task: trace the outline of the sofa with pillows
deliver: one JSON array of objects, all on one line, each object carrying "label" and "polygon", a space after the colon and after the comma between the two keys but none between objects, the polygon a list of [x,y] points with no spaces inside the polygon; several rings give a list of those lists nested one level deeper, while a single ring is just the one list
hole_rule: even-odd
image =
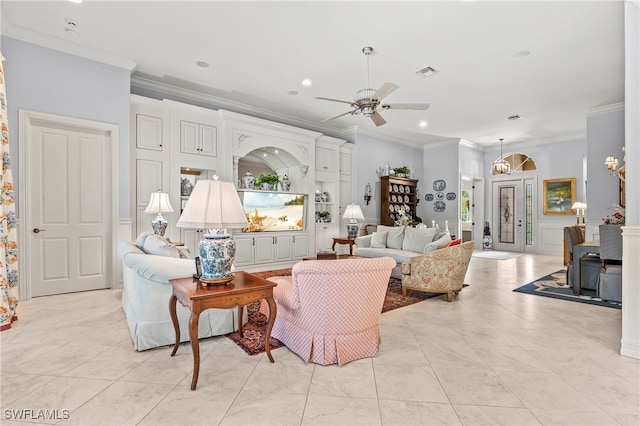
[{"label": "sofa with pillows", "polygon": [[[169,312],[169,299],[172,293],[172,287],[169,283],[170,279],[192,276],[195,272],[195,262],[186,249],[180,249],[161,236],[145,232],[138,237],[135,242],[119,241],[116,248],[123,264],[123,281],[122,306],[125,314],[135,350],[140,351],[156,347],[175,344],[175,333]],[[231,309],[209,309],[201,313],[199,320],[199,338],[221,335],[237,331],[237,308]],[[189,328],[190,310],[177,303],[177,315],[180,328],[181,341],[189,341]]]},{"label": "sofa with pillows", "polygon": [[452,243],[449,232],[443,231],[436,227],[387,226],[379,225],[371,235],[360,236],[355,239],[356,250],[353,255],[364,257],[391,257],[398,263],[390,275],[400,279],[402,275],[400,265],[415,256],[446,247]]}]

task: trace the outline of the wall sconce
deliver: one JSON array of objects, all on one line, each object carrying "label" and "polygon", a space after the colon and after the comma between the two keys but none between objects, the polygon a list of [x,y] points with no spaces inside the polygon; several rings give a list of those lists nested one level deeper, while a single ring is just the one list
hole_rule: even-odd
[{"label": "wall sconce", "polygon": [[372,189],[370,184],[368,182],[365,188],[364,199],[366,201],[366,205],[369,205],[370,201],[372,198]]},{"label": "wall sconce", "polygon": [[579,202],[575,202],[572,206],[571,208],[576,211],[576,223],[579,227],[580,223],[580,218],[582,218],[582,223],[584,227],[585,221],[586,210],[587,206],[586,203]]},{"label": "wall sconce", "polygon": [[618,168],[619,160],[615,157],[611,156],[607,156],[604,163],[607,167],[608,171],[613,175],[617,175],[624,183],[625,180],[625,166]]}]

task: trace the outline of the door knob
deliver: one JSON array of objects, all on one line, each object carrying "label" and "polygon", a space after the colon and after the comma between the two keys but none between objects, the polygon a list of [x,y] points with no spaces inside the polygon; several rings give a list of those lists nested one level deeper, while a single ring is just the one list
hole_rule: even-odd
[{"label": "door knob", "polygon": [[33,233],[37,233],[35,234],[46,231],[45,229],[34,228],[33,231]]}]

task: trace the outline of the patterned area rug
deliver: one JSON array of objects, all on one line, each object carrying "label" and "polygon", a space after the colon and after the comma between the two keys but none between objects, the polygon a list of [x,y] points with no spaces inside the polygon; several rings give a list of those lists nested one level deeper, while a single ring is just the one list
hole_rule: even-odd
[{"label": "patterned area rug", "polygon": [[[264,338],[266,331],[267,317],[259,311],[260,302],[256,302],[247,306],[248,317],[248,321],[243,328],[243,336],[238,332],[231,333],[226,336],[236,343],[239,346],[249,355],[255,355],[264,352]],[[435,297],[440,296],[447,297],[443,294],[417,292],[411,291],[406,297],[402,295],[401,279],[391,277],[389,283],[382,310],[382,313],[409,305]],[[253,274],[263,278],[291,275],[291,268],[260,272],[254,272]],[[272,337],[271,340],[271,350],[284,346],[282,342]]]},{"label": "patterned area rug", "polygon": [[606,301],[595,296],[595,291],[583,290],[585,294],[577,295],[573,294],[572,289],[566,284],[566,270],[560,270],[556,272],[538,279],[530,283],[518,288],[512,291],[542,296],[577,302],[609,307],[614,308],[621,309],[621,302]]}]

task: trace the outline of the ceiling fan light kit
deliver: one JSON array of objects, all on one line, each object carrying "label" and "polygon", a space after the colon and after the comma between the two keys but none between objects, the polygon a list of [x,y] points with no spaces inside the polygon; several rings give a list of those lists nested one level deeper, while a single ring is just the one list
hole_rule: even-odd
[{"label": "ceiling fan light kit", "polygon": [[360,114],[371,119],[376,126],[384,125],[386,121],[378,112],[393,109],[416,110],[425,110],[429,108],[429,104],[422,103],[380,104],[381,100],[400,87],[396,84],[388,82],[383,83],[378,90],[370,88],[369,77],[369,56],[373,52],[373,48],[369,46],[365,46],[362,50],[363,54],[367,57],[367,88],[357,91],[353,102],[330,98],[322,97],[315,97],[317,99],[349,104],[353,109],[344,113],[322,120],[322,122],[326,122],[348,115],[356,115]]}]

